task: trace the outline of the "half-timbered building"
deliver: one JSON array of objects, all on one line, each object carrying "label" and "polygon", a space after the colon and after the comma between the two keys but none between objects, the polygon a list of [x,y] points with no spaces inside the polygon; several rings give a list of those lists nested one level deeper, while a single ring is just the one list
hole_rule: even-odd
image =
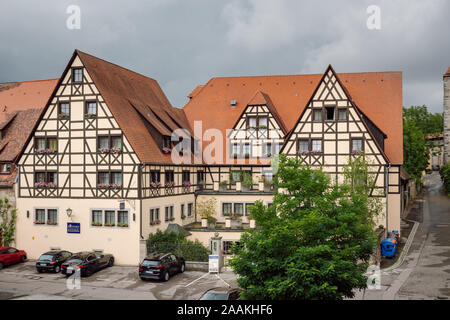
[{"label": "half-timbered building", "polygon": [[[19,175],[16,191],[19,214],[17,224],[16,245],[25,248],[32,259],[50,248],[62,248],[73,251],[98,250],[115,254],[117,263],[136,264],[145,254],[145,239],[158,229],[165,230],[173,223],[189,229],[191,239],[197,239],[208,245],[211,237],[218,231],[221,235],[225,254],[231,242],[238,241],[245,228],[255,226],[249,215],[249,206],[260,200],[268,206],[272,203],[273,186],[271,182],[273,175],[272,162],[274,155],[280,153],[299,158],[306,164],[321,168],[339,184],[343,167],[351,157],[363,152],[377,181],[372,195],[381,197],[384,204],[384,217],[378,222],[391,230],[399,230],[401,206],[402,122],[401,72],[336,74],[330,66],[323,75],[308,75],[214,78],[193,90],[188,103],[181,109],[173,107],[155,80],[77,50],[68,63],[47,103],[40,113],[21,151],[17,164]],[[216,225],[202,225],[195,208],[198,203],[212,198],[216,199]],[[186,149],[180,131],[195,138]],[[210,153],[213,161],[202,156]],[[174,161],[174,153],[182,160]]]}]

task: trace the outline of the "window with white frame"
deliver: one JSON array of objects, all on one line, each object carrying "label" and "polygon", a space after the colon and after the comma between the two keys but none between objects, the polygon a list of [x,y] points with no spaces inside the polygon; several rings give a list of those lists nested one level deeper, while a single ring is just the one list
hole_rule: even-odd
[{"label": "window with white frame", "polygon": [[95,226],[102,226],[103,223],[101,222],[103,221],[102,216],[102,210],[92,210],[92,225]]},{"label": "window with white frame", "polygon": [[222,206],[222,215],[225,216],[231,216],[232,214],[232,203],[223,203]]},{"label": "window with white frame", "polygon": [[35,224],[45,224],[45,218],[46,212],[45,214],[45,209],[35,209]]},{"label": "window with white frame", "polygon": [[150,210],[150,224],[156,224],[160,222],[160,209],[158,208],[153,208],[151,209]]},{"label": "window with white frame", "polygon": [[165,209],[165,222],[174,220],[174,215],[173,217],[174,210],[174,206],[172,205],[168,206],[166,206]]},{"label": "window with white frame", "polygon": [[234,215],[237,216],[242,216],[244,213],[244,204],[242,203],[234,203]]},{"label": "window with white frame", "polygon": [[103,225],[108,226],[114,226],[115,224],[115,211],[109,210],[105,210],[105,220],[104,218],[105,224]]},{"label": "window with white frame", "polygon": [[128,227],[128,211],[118,211],[118,226],[123,227]]},{"label": "window with white frame", "polygon": [[311,148],[313,153],[319,153],[323,152],[322,144],[322,140],[318,139],[312,139],[311,142]]},{"label": "window with white frame", "polygon": [[47,212],[47,224],[54,225],[58,224],[57,223],[57,209],[48,209]]}]

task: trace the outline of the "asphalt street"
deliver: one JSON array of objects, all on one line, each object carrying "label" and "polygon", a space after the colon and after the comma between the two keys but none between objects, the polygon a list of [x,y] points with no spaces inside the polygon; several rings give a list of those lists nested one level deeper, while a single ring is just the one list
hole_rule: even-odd
[{"label": "asphalt street", "polygon": [[450,199],[444,192],[438,172],[434,172],[424,177],[424,190],[423,197],[416,200],[415,206],[422,210],[412,210],[413,214],[408,215],[408,219],[420,222],[410,248],[402,264],[397,268],[385,271],[381,269],[381,288],[362,291],[356,293],[355,299],[374,300],[431,300],[450,299]]},{"label": "asphalt street", "polygon": [[100,271],[88,277],[81,279],[79,289],[75,282],[61,274],[47,273],[40,274],[36,271],[34,261],[27,262],[6,267],[0,271],[0,299],[8,299],[59,300],[74,299],[89,300],[93,299],[124,300],[128,299],[137,300],[178,300],[182,299],[191,300],[198,299],[204,291],[216,287],[232,286],[236,288],[235,276],[231,271],[227,270],[220,274],[220,278],[214,275],[205,275],[205,272],[195,271],[188,271],[173,276],[166,282],[151,280],[144,281],[138,278],[138,267],[122,266],[114,266]]}]

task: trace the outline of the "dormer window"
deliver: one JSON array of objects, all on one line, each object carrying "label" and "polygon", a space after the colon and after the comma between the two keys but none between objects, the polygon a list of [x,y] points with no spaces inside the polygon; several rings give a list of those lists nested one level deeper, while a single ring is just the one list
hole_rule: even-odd
[{"label": "dormer window", "polygon": [[72,71],[72,82],[77,83],[82,83],[83,79],[83,69],[81,68],[73,68]]},{"label": "dormer window", "polygon": [[165,153],[170,153],[171,149],[171,137],[169,136],[163,136],[162,143],[162,151]]},{"label": "dormer window", "polygon": [[11,172],[11,164],[9,163],[0,163],[0,174],[10,174]]}]

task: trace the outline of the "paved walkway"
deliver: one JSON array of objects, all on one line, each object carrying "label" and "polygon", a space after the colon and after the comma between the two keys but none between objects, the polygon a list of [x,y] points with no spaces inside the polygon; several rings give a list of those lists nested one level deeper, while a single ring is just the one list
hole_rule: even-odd
[{"label": "paved walkway", "polygon": [[367,290],[363,292],[358,292],[355,298],[369,300],[425,300],[450,299],[450,198],[443,193],[439,174],[435,172],[425,177],[425,190],[423,199],[418,200],[422,213],[415,216],[408,215],[408,219],[415,220],[421,222],[416,233],[410,249],[402,265],[395,269],[381,272],[381,290]]}]

